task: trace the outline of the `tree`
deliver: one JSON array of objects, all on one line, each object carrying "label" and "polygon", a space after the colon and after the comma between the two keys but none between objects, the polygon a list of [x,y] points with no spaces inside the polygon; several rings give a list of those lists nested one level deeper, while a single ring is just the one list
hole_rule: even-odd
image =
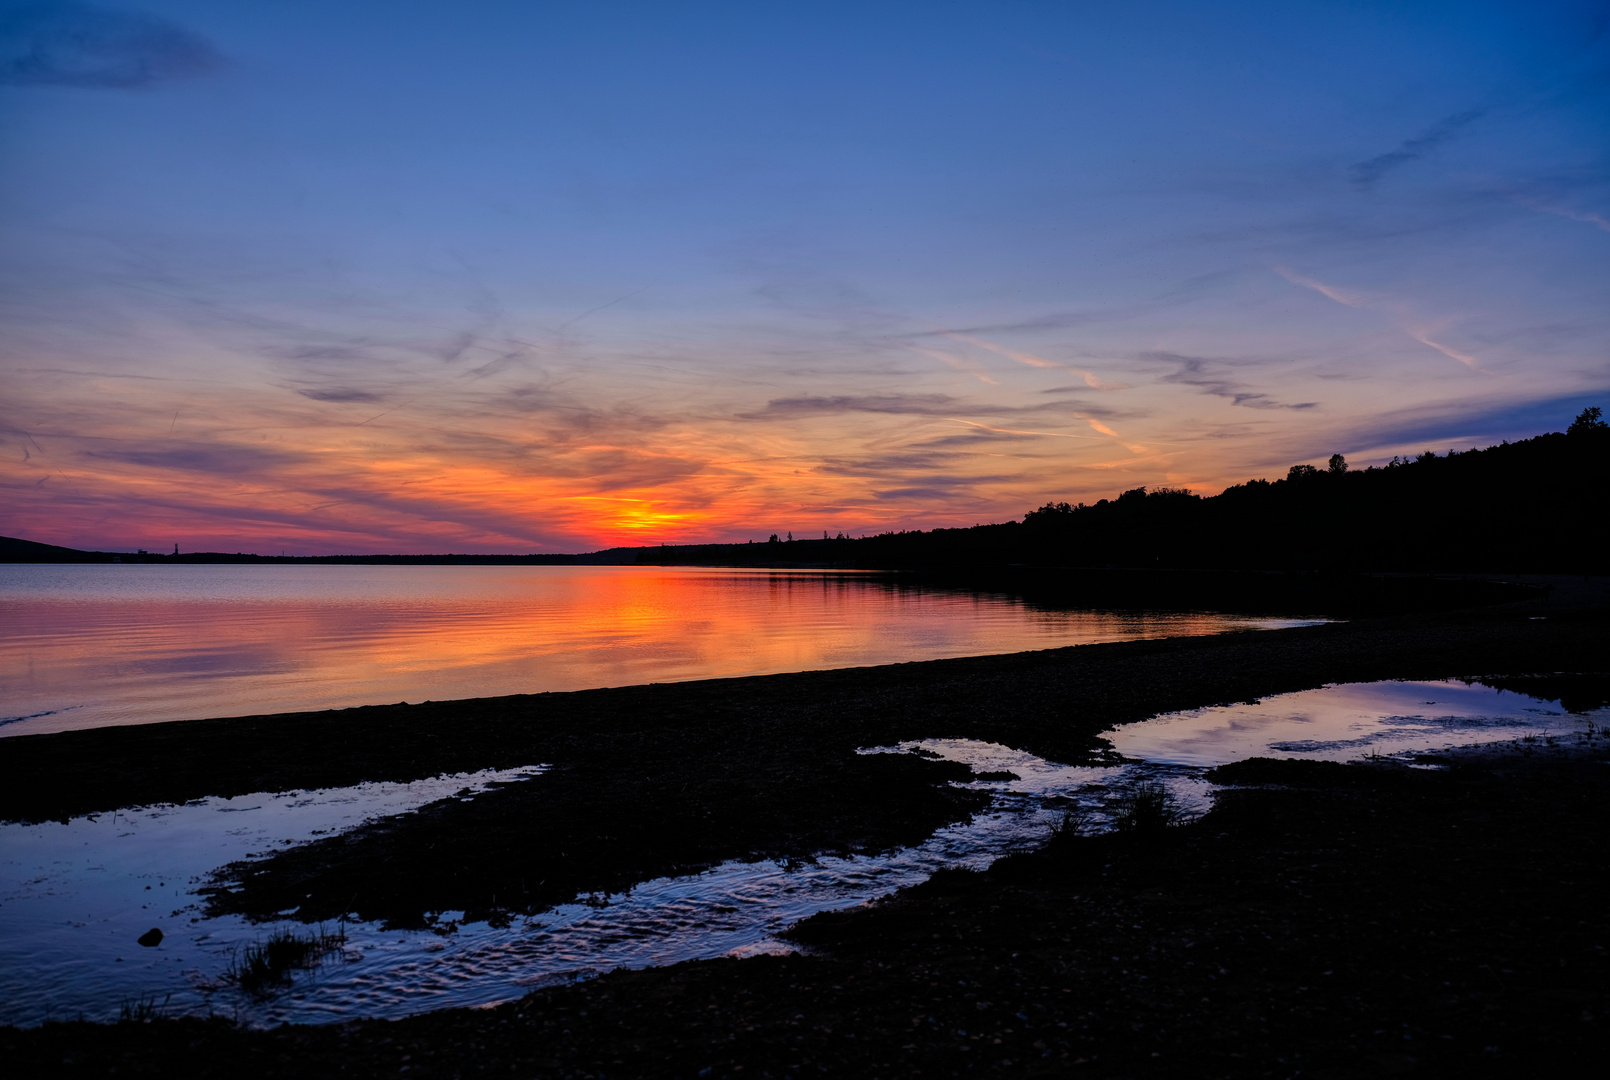
[{"label": "tree", "polygon": [[1025,523],[1034,524],[1048,524],[1056,520],[1063,519],[1072,514],[1077,509],[1083,509],[1083,504],[1075,507],[1066,502],[1054,503],[1049,502],[1036,510],[1029,511],[1024,517]]},{"label": "tree", "polygon": [[1288,471],[1287,478],[1288,481],[1295,481],[1305,479],[1317,475],[1318,471],[1314,466],[1306,464],[1292,466]]},{"label": "tree", "polygon": [[1348,465],[1343,455],[1339,453],[1333,455],[1329,458],[1328,465],[1328,471],[1332,474],[1340,474],[1345,473],[1348,469]]},{"label": "tree", "polygon": [[1581,412],[1567,429],[1567,434],[1574,436],[1609,430],[1610,426],[1602,418],[1602,413],[1600,408],[1598,406],[1586,408]]}]

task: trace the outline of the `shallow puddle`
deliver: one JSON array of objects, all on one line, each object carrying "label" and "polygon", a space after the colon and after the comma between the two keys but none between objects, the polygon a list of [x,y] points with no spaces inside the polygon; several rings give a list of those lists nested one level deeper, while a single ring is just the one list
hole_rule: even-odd
[{"label": "shallow puddle", "polygon": [[[366,819],[408,811],[440,798],[539,776],[542,767],[454,776],[405,785],[368,784],[348,789],[216,799],[41,825],[0,827],[0,1022],[29,1025],[51,1018],[116,1019],[124,1006],[148,1002],[168,1013],[219,1013],[257,1024],[397,1016],[453,1005],[483,1005],[520,996],[534,987],[583,978],[615,968],[660,965],[696,958],[787,950],[774,935],[810,914],[860,903],[923,880],[943,867],[984,867],[1005,853],[1036,846],[1070,807],[1081,807],[1092,827],[1101,827],[1116,800],[1140,781],[1161,782],[1189,814],[1207,810],[1212,790],[1201,775],[1211,766],[1258,755],[1343,760],[1505,740],[1563,736],[1610,720],[1610,710],[1576,716],[1547,701],[1458,682],[1393,682],[1334,686],[1247,703],[1172,714],[1117,728],[1106,735],[1134,764],[1109,767],[1068,767],[998,744],[948,738],[865,749],[866,753],[915,752],[965,762],[980,776],[967,786],[995,793],[991,806],[971,821],[940,830],[924,844],[878,855],[825,858],[794,865],[730,862],[701,874],[643,882],[628,893],[564,905],[500,928],[478,922],[449,933],[383,931],[373,924],[345,924],[345,944],[314,971],[296,974],[288,989],[268,997],[248,995],[225,977],[246,946],[279,930],[309,931],[297,922],[252,925],[233,917],[202,919],[195,890],[212,870],[230,861],[353,827]],[[154,926],[165,932],[161,945],[143,949],[135,939]]]},{"label": "shallow puddle", "polygon": [[[477,793],[497,784],[522,781],[544,770],[538,767],[448,775],[407,783],[376,782],[327,791],[264,793],[134,809],[39,824],[0,826],[0,1023],[31,1024],[48,1019],[116,1019],[124,1006],[149,1002],[173,1012],[234,1014],[227,986],[214,991],[239,949],[268,933],[237,918],[200,919],[196,889],[215,867],[275,848],[345,831],[372,819],[405,813],[443,798]],[[155,927],[164,933],[159,945],[143,948],[136,939]]]},{"label": "shallow puddle", "polygon": [[[54,1018],[116,1019],[124,1007],[148,1001],[166,1013],[217,1013],[257,1024],[328,1021],[363,1016],[395,1017],[451,1005],[480,1005],[520,996],[533,987],[583,978],[615,968],[659,965],[702,957],[787,950],[772,936],[806,916],[866,901],[923,880],[942,867],[985,867],[1001,854],[1038,844],[1071,795],[1094,790],[1117,769],[1057,766],[1007,748],[958,740],[933,740],[921,748],[989,770],[1012,769],[1020,781],[976,781],[970,786],[999,792],[991,808],[967,823],[941,829],[924,844],[876,856],[826,857],[798,864],[728,862],[701,874],[647,881],[628,892],[564,905],[500,928],[477,922],[448,933],[382,930],[375,924],[325,925],[346,935],[344,945],[313,972],[296,974],[289,989],[265,998],[245,993],[225,976],[245,947],[285,929],[305,935],[312,929],[294,920],[252,925],[237,917],[203,919],[195,889],[213,869],[231,860],[350,827],[381,814],[405,811],[444,796],[538,773],[537,769],[449,777],[380,791],[381,785],[321,792],[252,796],[34,826],[5,826],[0,838],[0,1023],[31,1024]],[[143,949],[135,940],[153,925],[165,930],[161,944]],[[920,744],[867,751],[904,753]],[[443,924],[461,919],[463,913],[443,912]]]},{"label": "shallow puddle", "polygon": [[1160,763],[1208,767],[1257,756],[1345,761],[1584,731],[1591,718],[1567,713],[1559,703],[1453,680],[1342,684],[1271,697],[1265,700],[1172,713],[1102,733],[1125,756]]}]

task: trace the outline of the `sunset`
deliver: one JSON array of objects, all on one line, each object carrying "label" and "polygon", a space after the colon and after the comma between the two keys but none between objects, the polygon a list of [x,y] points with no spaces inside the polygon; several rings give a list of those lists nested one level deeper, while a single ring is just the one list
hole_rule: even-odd
[{"label": "sunset", "polygon": [[1603,37],[1593,6],[1487,7],[908,5],[513,5],[155,5],[136,10],[33,7],[7,17],[13,58],[4,80],[5,469],[0,532],[67,546],[275,552],[540,552],[953,526],[1012,519],[1049,500],[1088,501],[1139,485],[1219,489],[1340,451],[1359,464],[1516,438],[1566,422],[1609,387]]},{"label": "sunset", "polygon": [[1447,3],[982,0],[825,2],[0,0],[0,1060],[15,1077],[799,1080],[806,1077],[1568,1077],[1594,1071],[1608,1035],[1604,813],[1610,781],[1610,11],[1601,0]]}]

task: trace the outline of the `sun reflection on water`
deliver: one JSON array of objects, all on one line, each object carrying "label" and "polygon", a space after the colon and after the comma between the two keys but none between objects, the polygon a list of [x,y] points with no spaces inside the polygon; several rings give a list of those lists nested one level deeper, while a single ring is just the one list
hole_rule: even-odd
[{"label": "sun reflection on water", "polygon": [[1006,597],[900,586],[886,577],[862,574],[626,567],[410,566],[0,566],[0,701],[0,735],[200,717],[336,708],[381,702],[439,700],[864,665],[1292,624],[1288,621],[1196,613],[1044,610]]}]

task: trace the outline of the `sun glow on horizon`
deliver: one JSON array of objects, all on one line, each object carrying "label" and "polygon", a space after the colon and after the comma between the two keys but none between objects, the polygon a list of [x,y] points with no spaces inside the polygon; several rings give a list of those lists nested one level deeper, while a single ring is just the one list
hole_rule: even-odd
[{"label": "sun glow on horizon", "polygon": [[[497,4],[493,19],[356,2],[342,5],[190,5],[182,28],[228,61],[181,72],[145,55],[149,39],[82,36],[100,8],[43,5],[5,46],[34,51],[1,92],[10,143],[1,201],[0,534],[83,548],[328,553],[517,553],[965,526],[1165,483],[1207,492],[1341,453],[1360,463],[1553,431],[1610,393],[1608,182],[1594,166],[1608,131],[1596,98],[1556,92],[1598,78],[1610,36],[1582,45],[1577,16],[1551,6],[1404,10],[1390,24],[1351,7],[1198,10],[962,3],[914,23],[894,9],[628,6],[629,21],[600,7]],[[1474,103],[1530,100],[1527,115]]]}]

